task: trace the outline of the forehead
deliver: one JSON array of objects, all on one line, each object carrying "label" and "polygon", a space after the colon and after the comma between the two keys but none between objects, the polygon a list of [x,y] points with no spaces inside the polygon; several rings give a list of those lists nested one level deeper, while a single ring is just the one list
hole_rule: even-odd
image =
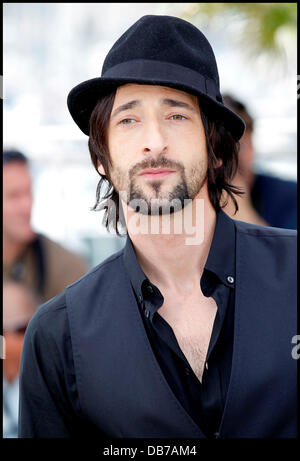
[{"label": "forehead", "polygon": [[6,164],[3,165],[3,176],[7,177],[8,178],[12,178],[15,176],[19,175],[26,176],[26,177],[30,176],[28,165],[22,162],[17,161],[13,161],[13,162]]},{"label": "forehead", "polygon": [[148,85],[140,84],[130,83],[117,88],[114,104],[118,104],[124,102],[129,99],[141,99],[141,100],[145,98],[150,99],[155,98],[159,99],[164,98],[175,98],[182,101],[187,102],[196,106],[198,105],[198,100],[196,96],[181,90],[165,86],[155,85]]}]

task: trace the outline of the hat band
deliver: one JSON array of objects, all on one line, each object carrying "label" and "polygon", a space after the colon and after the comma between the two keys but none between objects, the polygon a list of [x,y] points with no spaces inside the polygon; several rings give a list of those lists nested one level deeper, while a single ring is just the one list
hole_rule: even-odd
[{"label": "hat band", "polygon": [[127,79],[131,79],[135,81],[141,80],[153,83],[158,82],[168,83],[180,86],[187,86],[195,91],[199,91],[215,99],[222,101],[220,93],[215,81],[200,74],[190,68],[172,63],[153,60],[147,60],[142,59],[138,60],[131,60],[116,65],[110,68],[102,74],[102,78],[114,79],[118,80]]}]

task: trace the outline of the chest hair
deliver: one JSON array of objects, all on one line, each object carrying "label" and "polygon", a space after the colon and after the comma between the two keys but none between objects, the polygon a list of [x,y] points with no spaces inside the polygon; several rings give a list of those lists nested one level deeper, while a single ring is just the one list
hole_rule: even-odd
[{"label": "chest hair", "polygon": [[201,382],[206,357],[214,322],[215,317],[217,310],[217,305],[213,298],[206,298],[203,294],[199,293],[189,296],[184,300],[171,301],[171,299],[165,298],[165,302],[157,312],[169,323],[172,328],[180,348],[185,356],[196,376]]}]

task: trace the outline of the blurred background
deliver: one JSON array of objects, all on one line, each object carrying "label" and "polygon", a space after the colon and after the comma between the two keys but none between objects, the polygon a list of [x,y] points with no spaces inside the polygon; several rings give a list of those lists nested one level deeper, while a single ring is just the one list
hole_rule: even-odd
[{"label": "blurred background", "polygon": [[99,178],[91,164],[88,148],[88,139],[74,123],[68,111],[66,102],[69,91],[80,82],[100,75],[104,58],[115,41],[128,27],[145,14],[166,14],[181,17],[188,20],[200,28],[212,45],[218,65],[222,92],[231,94],[245,103],[255,121],[253,140],[256,153],[254,164],[255,171],[284,179],[296,181],[296,113],[297,91],[296,48],[297,4],[292,3],[69,3],[3,3],[4,33],[4,147],[18,149],[30,158],[34,198],[32,224],[35,229],[69,249],[83,255],[91,268],[122,247],[125,239],[107,233],[102,224],[102,214],[90,210],[94,204],[96,187]]}]

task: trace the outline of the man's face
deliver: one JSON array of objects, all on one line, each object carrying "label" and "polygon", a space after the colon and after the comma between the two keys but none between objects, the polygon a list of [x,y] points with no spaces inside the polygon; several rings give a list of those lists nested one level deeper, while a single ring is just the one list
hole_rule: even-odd
[{"label": "man's face", "polygon": [[32,204],[31,181],[27,165],[17,161],[3,166],[3,227],[4,237],[19,242],[26,242],[31,240],[34,235],[30,224]]},{"label": "man's face", "polygon": [[[184,199],[195,199],[206,180],[207,174],[207,161],[206,140],[197,98],[183,91],[161,86],[128,84],[118,88],[115,98],[108,127],[108,144],[112,165],[109,172],[112,183],[118,192],[124,191],[127,195],[127,204],[134,199],[143,199],[147,204],[149,215],[152,204],[152,214],[158,214],[161,207],[163,213],[170,213],[170,204],[173,199],[179,199],[182,207]],[[98,172],[105,174],[101,165]]]}]

